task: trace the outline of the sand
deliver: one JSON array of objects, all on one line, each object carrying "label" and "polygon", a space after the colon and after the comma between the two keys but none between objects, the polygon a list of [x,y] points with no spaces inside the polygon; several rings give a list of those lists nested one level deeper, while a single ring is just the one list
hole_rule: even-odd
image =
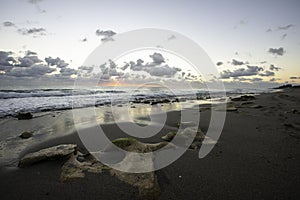
[{"label": "sand", "polygon": [[[237,111],[227,112],[224,128],[220,137],[213,150],[204,159],[198,159],[198,150],[188,150],[180,158],[170,165],[155,172],[161,192],[159,199],[299,199],[300,195],[299,189],[300,183],[300,150],[299,146],[300,132],[300,89],[294,88],[289,88],[280,92],[257,95],[255,100],[251,100],[252,104],[246,104],[242,102],[233,102],[233,107],[237,108]],[[60,182],[61,167],[67,158],[57,160],[42,162],[27,168],[20,169],[13,167],[17,162],[11,162],[9,167],[1,167],[0,174],[0,185],[1,199],[139,199],[138,189],[105,172],[101,174],[87,173],[85,178],[64,182]],[[16,159],[29,152],[33,152],[42,148],[65,143],[77,143],[83,152],[84,148],[75,132],[59,137],[55,133],[52,137],[41,135],[26,140],[30,142],[18,142],[12,144],[23,146],[17,149],[19,153]],[[162,141],[161,137],[169,131],[173,130],[179,118],[179,111],[168,112],[167,125],[156,135],[139,141],[153,143]],[[69,111],[61,111],[61,114],[54,113],[38,118],[40,124],[45,118],[49,127],[52,121],[63,119],[68,122]],[[1,135],[6,130],[14,131],[24,125],[26,121],[8,120],[1,122]],[[115,124],[103,125],[103,128],[111,140],[125,136]],[[201,109],[201,119],[199,127],[205,132],[207,130],[210,119],[210,109]],[[32,127],[40,127],[36,123],[30,122]],[[51,114],[57,114],[53,118]],[[62,130],[57,127],[55,130]]]}]

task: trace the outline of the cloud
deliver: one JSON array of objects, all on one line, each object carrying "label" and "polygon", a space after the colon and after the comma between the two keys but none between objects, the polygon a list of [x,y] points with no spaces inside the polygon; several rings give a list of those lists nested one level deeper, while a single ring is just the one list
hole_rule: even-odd
[{"label": "cloud", "polygon": [[122,72],[118,71],[117,66],[112,60],[109,60],[109,64],[105,63],[99,66],[100,72],[101,73],[91,73],[91,71],[89,77],[95,77],[101,80],[109,80],[113,77],[117,79],[123,76],[125,74]]},{"label": "cloud", "polygon": [[103,31],[104,30],[97,29],[95,33],[96,33],[97,37],[98,36],[104,37],[100,40],[103,42],[113,41],[114,39],[111,37],[113,36],[117,33],[111,30],[107,30]]},{"label": "cloud", "polygon": [[16,61],[12,56],[13,52],[0,51],[0,71],[6,72],[5,73],[10,71],[13,67],[14,63],[16,63]]},{"label": "cloud", "polygon": [[163,77],[171,77],[173,76],[178,72],[182,70],[180,68],[172,67],[171,68],[168,64],[162,65],[162,63],[165,63],[165,58],[161,55],[163,54],[157,53],[156,52],[151,55],[148,56],[152,59],[152,62],[149,62],[144,64],[144,62],[142,59],[138,59],[136,62],[132,62],[134,61],[129,62],[130,68],[131,70],[136,71],[142,71],[146,72],[152,76]]},{"label": "cloud", "polygon": [[268,52],[275,55],[282,56],[285,52],[283,47],[279,47],[281,48],[269,48]]},{"label": "cloud", "polygon": [[31,29],[21,28],[23,29],[18,29],[18,32],[23,35],[31,35],[36,37],[37,36],[41,36],[46,35],[47,31],[46,33],[46,29],[42,28],[29,28]]},{"label": "cloud", "polygon": [[121,70],[125,71],[123,70],[125,70],[130,66],[129,63],[125,63],[125,64],[122,68],[121,66]]},{"label": "cloud", "polygon": [[5,21],[4,23],[3,21],[3,26],[6,27],[15,27],[15,24],[14,23],[9,21]]},{"label": "cloud", "polygon": [[29,50],[24,52],[24,56],[17,56],[13,52],[7,51],[0,51],[0,72],[1,70],[0,77],[3,78],[8,78],[15,77],[19,78],[23,77],[28,78],[41,78],[41,77],[49,79],[62,77],[65,80],[71,76],[77,74],[77,69],[67,68],[68,64],[63,60],[59,58],[55,58],[49,57],[44,60],[39,58],[36,52],[34,52]]},{"label": "cloud", "polygon": [[32,4],[36,4],[42,2],[44,0],[28,0],[28,2]]},{"label": "cloud", "polygon": [[273,82],[277,81],[282,79],[276,78],[272,78],[268,81]]},{"label": "cloud", "polygon": [[77,70],[70,68],[61,68],[60,71],[61,72],[57,75],[64,76],[69,76],[77,74]]},{"label": "cloud", "polygon": [[246,69],[244,68],[240,68],[233,71],[227,70],[225,70],[222,72],[220,74],[221,79],[228,79],[232,77],[234,78],[237,77],[246,76],[250,76],[259,75],[257,74],[261,71],[263,71],[263,69],[262,67],[254,66],[250,66],[248,65]]},{"label": "cloud", "polygon": [[176,36],[175,35],[171,35],[168,39],[168,41],[176,39]]},{"label": "cloud", "polygon": [[223,64],[223,62],[220,61],[215,64],[218,66],[224,65]]},{"label": "cloud", "polygon": [[[295,26],[296,25],[290,24],[289,24],[285,26],[279,26],[276,28],[273,29],[276,31],[287,30]],[[270,28],[265,31],[267,32],[271,32],[274,30]]]},{"label": "cloud", "polygon": [[251,81],[256,82],[262,81],[264,79],[260,78],[254,78],[252,79],[251,80]]},{"label": "cloud", "polygon": [[79,41],[81,42],[87,42],[87,38],[84,38]]},{"label": "cloud", "polygon": [[244,63],[244,62],[233,59],[232,58],[232,63],[231,64],[236,66],[237,65],[242,65],[247,63]]},{"label": "cloud", "polygon": [[281,40],[284,40],[287,36],[287,34],[283,34],[281,37]]},{"label": "cloud", "polygon": [[271,71],[267,71],[269,70],[266,71],[263,73],[258,74],[261,76],[267,77],[276,75],[275,74],[275,73]]},{"label": "cloud", "polygon": [[56,58],[48,57],[46,58],[45,59],[46,63],[50,66],[55,66],[59,68],[64,68],[68,66],[69,64],[67,63],[63,60],[58,57]]},{"label": "cloud", "polygon": [[96,35],[98,36],[111,37],[116,34],[114,31],[110,30],[105,30],[107,31],[99,30],[100,29],[96,30]]},{"label": "cloud", "polygon": [[35,6],[38,12],[42,13],[46,13],[46,10],[40,8],[42,7],[38,6],[40,5],[38,4],[44,0],[28,0],[28,4],[29,3]]},{"label": "cloud", "polygon": [[278,71],[282,68],[278,67],[274,66],[276,65],[271,64],[269,69],[272,71]]},{"label": "cloud", "polygon": [[292,80],[300,79],[300,77],[292,76],[289,78]]},{"label": "cloud", "polygon": [[101,39],[102,42],[106,42],[113,41],[115,40],[111,37],[105,37]]},{"label": "cloud", "polygon": [[285,26],[280,26],[276,29],[279,30],[286,30],[295,26],[293,24],[289,24]]},{"label": "cloud", "polygon": [[35,64],[29,67],[15,67],[10,71],[4,74],[7,76],[22,77],[39,77],[50,73],[55,71],[57,69],[53,68],[50,68],[49,66],[42,64]]},{"label": "cloud", "polygon": [[165,62],[165,60],[163,56],[161,55],[163,54],[157,53],[156,52],[152,55],[150,55],[150,59],[151,57],[153,61],[153,63],[158,65]]},{"label": "cloud", "polygon": [[18,58],[19,64],[18,64],[14,66],[25,67],[29,67],[37,63],[39,63],[43,61],[41,60],[36,56],[34,55],[26,55],[26,56]]},{"label": "cloud", "polygon": [[178,69],[176,68],[169,67],[168,65],[164,65],[164,66],[149,68],[147,71],[150,75],[155,76],[172,76],[178,72]]},{"label": "cloud", "polygon": [[272,32],[272,29],[270,28],[265,31],[267,32]]}]

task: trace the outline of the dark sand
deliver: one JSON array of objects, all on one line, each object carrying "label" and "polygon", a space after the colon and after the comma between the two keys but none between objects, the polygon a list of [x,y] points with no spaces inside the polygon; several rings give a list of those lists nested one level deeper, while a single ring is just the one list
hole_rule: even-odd
[{"label": "dark sand", "polygon": [[[263,94],[256,97],[255,104],[263,106],[259,108],[249,108],[249,106],[240,106],[240,102],[233,102],[239,110],[227,113],[224,129],[218,142],[208,156],[202,159],[198,159],[198,151],[189,150],[179,159],[167,167],[155,172],[157,176],[161,192],[160,199],[300,199],[300,150],[299,146],[300,132],[300,89],[288,89],[278,93]],[[87,173],[85,178],[67,182],[59,182],[60,172],[65,159],[39,163],[27,168],[19,169],[11,169],[1,168],[0,175],[0,185],[1,199],[138,199],[138,193],[137,189],[123,182],[107,173],[97,174]],[[26,152],[31,152],[49,146],[65,143],[76,143],[83,148],[77,135],[72,134],[67,136],[50,140],[39,145],[27,148]],[[161,142],[160,137],[174,128],[179,116],[177,112],[169,112],[167,125],[160,133],[153,137],[141,140],[145,142]],[[110,139],[125,137],[118,128],[114,124],[102,126]],[[210,111],[206,110],[201,112],[200,128],[205,132],[208,128]]]}]

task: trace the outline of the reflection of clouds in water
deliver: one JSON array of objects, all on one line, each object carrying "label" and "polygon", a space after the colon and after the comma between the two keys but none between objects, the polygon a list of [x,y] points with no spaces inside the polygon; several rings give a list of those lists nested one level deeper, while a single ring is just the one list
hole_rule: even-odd
[{"label": "reflection of clouds in water", "polygon": [[[131,107],[131,105],[124,104],[121,108],[116,106],[113,108],[117,110],[118,115],[113,116],[112,111],[110,106],[107,106],[95,108],[97,122],[100,124],[114,123],[126,118],[128,116],[128,112],[131,119],[131,122],[139,122],[144,121],[142,122],[149,121],[150,119],[151,109],[154,107],[148,104],[134,104],[134,108]],[[179,110],[183,107],[178,103],[173,103],[171,104],[162,104],[161,109],[162,111],[167,112],[173,110]],[[89,122],[87,121],[92,121],[93,117],[92,115],[90,119],[86,118],[82,121]]]}]

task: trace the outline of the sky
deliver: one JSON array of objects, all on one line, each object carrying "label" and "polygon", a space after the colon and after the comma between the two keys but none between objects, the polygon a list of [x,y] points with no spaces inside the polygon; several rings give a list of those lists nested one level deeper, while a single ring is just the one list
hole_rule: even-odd
[{"label": "sky", "polygon": [[[220,0],[179,0],[153,1],[136,0],[104,1],[89,0],[85,1],[55,0],[0,0],[0,84],[6,84],[25,80],[33,83],[35,79],[65,81],[80,76],[85,77],[80,72],[90,72],[87,66],[83,66],[85,60],[95,48],[104,43],[113,42],[114,36],[129,31],[145,28],[155,28],[171,30],[186,36],[200,45],[214,63],[220,74],[218,78],[225,82],[235,84],[255,84],[259,83],[267,85],[289,83],[300,84],[300,23],[300,0],[255,0],[251,1],[235,0],[224,1]],[[119,64],[115,67],[109,63],[100,69],[108,81],[113,81],[120,76],[131,77],[127,80],[136,80],[140,77],[156,79],[160,78],[195,81],[201,81],[197,74],[189,74],[188,69],[179,70],[181,63],[176,66],[175,58],[157,51],[153,51],[141,56],[142,63],[134,56],[127,61],[130,71],[122,70],[123,66]],[[122,60],[125,66],[126,61]],[[135,72],[133,76],[131,72]]]}]

